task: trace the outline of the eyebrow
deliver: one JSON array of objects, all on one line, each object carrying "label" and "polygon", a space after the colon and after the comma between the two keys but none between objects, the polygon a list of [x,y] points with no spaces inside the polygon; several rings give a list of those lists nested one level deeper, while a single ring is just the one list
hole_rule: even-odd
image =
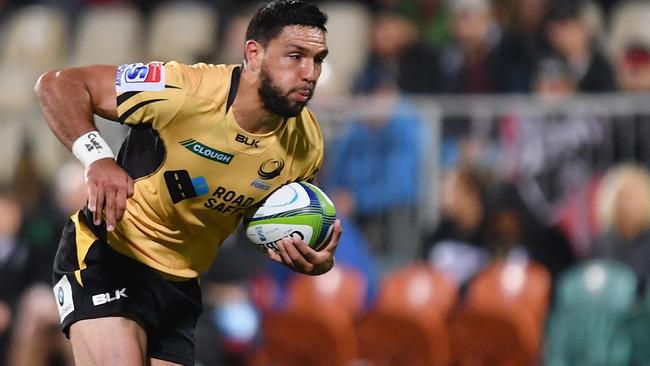
[{"label": "eyebrow", "polygon": [[[295,44],[289,44],[288,46],[289,48],[293,48],[301,52],[308,53],[310,52],[310,50],[302,46]],[[317,53],[316,56],[319,56],[324,57],[328,55],[329,51],[330,50],[326,48],[322,51]]]}]

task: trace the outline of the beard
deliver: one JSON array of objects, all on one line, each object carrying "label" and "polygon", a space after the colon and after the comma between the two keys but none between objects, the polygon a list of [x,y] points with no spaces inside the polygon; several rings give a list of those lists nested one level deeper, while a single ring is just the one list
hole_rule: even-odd
[{"label": "beard", "polygon": [[304,102],[294,102],[290,101],[287,95],[300,89],[293,89],[284,95],[280,88],[274,83],[265,67],[262,66],[260,74],[261,84],[258,90],[258,93],[265,109],[281,117],[286,118],[294,117],[300,114],[310,98]]}]

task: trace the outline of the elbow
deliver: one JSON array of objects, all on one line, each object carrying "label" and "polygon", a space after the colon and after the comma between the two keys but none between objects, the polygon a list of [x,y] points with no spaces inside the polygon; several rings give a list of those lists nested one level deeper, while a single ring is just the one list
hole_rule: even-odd
[{"label": "elbow", "polygon": [[36,95],[41,100],[47,92],[52,89],[58,78],[60,78],[61,70],[51,70],[41,75],[38,79],[34,87],[34,91]]}]

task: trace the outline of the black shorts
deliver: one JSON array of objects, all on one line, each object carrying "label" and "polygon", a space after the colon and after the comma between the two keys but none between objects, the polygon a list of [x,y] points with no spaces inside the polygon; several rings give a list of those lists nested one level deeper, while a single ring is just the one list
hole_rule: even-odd
[{"label": "black shorts", "polygon": [[63,332],[68,336],[71,324],[79,320],[113,316],[121,316],[135,320],[145,329],[147,336],[147,356],[154,358],[187,365],[194,365],[194,331],[197,320],[202,310],[202,300],[198,280],[173,281],[165,278],[157,271],[135,260],[114,251],[106,241],[105,227],[92,226],[88,231],[84,212],[77,214],[78,224],[71,220],[65,225],[54,263],[53,278],[53,288],[59,310]]}]

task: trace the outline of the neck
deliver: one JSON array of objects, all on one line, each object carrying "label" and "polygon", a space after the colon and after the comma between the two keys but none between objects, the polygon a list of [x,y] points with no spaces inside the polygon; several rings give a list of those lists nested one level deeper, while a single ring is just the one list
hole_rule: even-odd
[{"label": "neck", "polygon": [[258,90],[260,82],[258,76],[244,66],[242,71],[240,81],[235,99],[232,106],[233,110],[233,114],[238,125],[247,132],[261,134],[273,131],[279,127],[283,121],[283,118],[272,113],[266,110],[259,96]]}]

